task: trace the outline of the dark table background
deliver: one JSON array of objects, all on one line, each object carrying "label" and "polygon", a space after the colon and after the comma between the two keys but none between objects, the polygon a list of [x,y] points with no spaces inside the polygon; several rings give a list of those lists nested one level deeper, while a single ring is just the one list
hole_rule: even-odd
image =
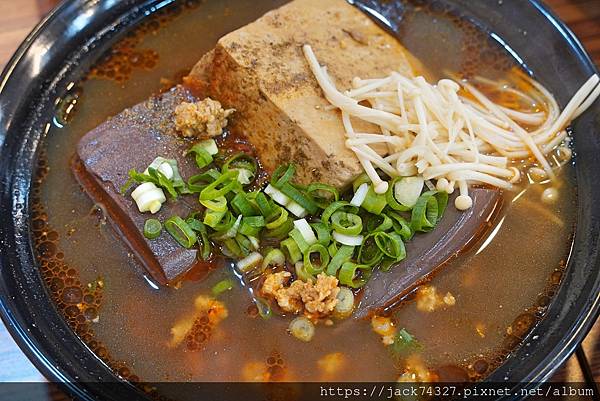
[{"label": "dark table background", "polygon": [[[0,0],[0,70],[4,66],[20,43],[35,25],[59,1],[55,0]],[[570,27],[580,39],[596,63],[600,66],[600,0],[547,0],[546,2]],[[11,338],[3,324],[0,321],[0,381],[18,382],[45,381],[43,377],[24,355]],[[587,363],[596,382],[600,382],[600,321],[594,327],[586,339],[578,356],[571,357],[557,373],[553,379],[563,381],[584,381],[584,374],[580,362],[584,362],[583,369]],[[47,392],[47,400],[60,400],[68,398],[55,387],[50,385]]]}]

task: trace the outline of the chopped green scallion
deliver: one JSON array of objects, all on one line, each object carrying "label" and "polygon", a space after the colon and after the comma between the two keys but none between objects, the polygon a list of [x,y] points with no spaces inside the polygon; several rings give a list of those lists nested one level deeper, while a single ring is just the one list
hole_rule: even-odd
[{"label": "chopped green scallion", "polygon": [[189,225],[180,217],[175,215],[168,219],[164,224],[165,228],[178,243],[182,246],[188,249],[192,247],[197,241],[197,237],[195,233]]},{"label": "chopped green scallion", "polygon": [[162,225],[159,220],[155,219],[149,219],[145,221],[143,234],[146,238],[151,239],[155,239],[159,237],[161,233],[162,229]]},{"label": "chopped green scallion", "polygon": [[230,279],[224,279],[219,282],[212,287],[211,291],[214,296],[218,296],[223,293],[232,289],[234,285],[234,282]]}]

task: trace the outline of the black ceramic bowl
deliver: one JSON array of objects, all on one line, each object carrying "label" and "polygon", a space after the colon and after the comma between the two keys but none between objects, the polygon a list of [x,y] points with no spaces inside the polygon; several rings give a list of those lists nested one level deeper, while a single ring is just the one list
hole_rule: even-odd
[{"label": "black ceramic bowl", "polygon": [[[68,82],[79,79],[84,72],[118,36],[146,15],[171,2],[167,0],[81,0],[64,2],[39,24],[18,50],[0,77],[0,251],[0,312],[2,319],[21,348],[48,379],[64,383],[65,390],[82,399],[134,399],[142,396],[135,387],[118,379],[73,333],[54,307],[40,276],[32,248],[30,225],[29,191],[38,148],[44,136],[44,127],[54,114],[54,101]],[[578,191],[578,210],[576,234],[566,274],[546,316],[525,341],[488,380],[521,382],[520,386],[528,387],[545,380],[566,360],[591,327],[598,313],[600,280],[599,259],[600,210],[595,207],[600,201],[600,101],[596,103],[574,126]],[[519,55],[539,80],[558,96],[559,103],[564,106],[567,99],[596,69],[576,38],[546,7],[536,1],[512,0],[454,0],[454,4],[498,40]],[[362,0],[384,16],[399,9],[398,3]],[[108,387],[100,382],[115,382]]]}]

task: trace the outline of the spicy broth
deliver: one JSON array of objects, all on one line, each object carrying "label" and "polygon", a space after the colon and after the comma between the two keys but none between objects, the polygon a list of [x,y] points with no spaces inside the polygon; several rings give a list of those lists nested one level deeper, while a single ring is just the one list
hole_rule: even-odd
[{"label": "spicy broth", "polygon": [[[274,316],[265,321],[251,312],[252,301],[246,289],[238,286],[220,297],[230,313],[198,351],[186,350],[185,343],[175,348],[168,347],[171,326],[194,311],[194,299],[199,295],[210,295],[210,288],[225,277],[233,277],[228,266],[216,266],[206,279],[185,282],[180,288],[157,288],[144,279],[145,272],[83,192],[71,174],[69,163],[79,138],[109,117],[174,83],[224,34],[254,20],[285,1],[249,2],[230,0],[203,2],[193,7],[180,7],[144,23],[144,32],[130,42],[134,49],[125,56],[150,54],[148,64],[131,66],[127,78],[105,67],[101,74],[93,74],[74,89],[76,101],[65,125],[59,117],[48,134],[43,169],[47,173],[34,194],[38,200],[32,225],[41,216],[45,222],[35,234],[42,261],[42,271],[58,306],[83,339],[123,377],[153,381],[235,381],[251,379],[253,366],[275,365],[284,371],[284,380],[395,381],[403,362],[393,359],[367,321],[351,319],[336,322],[331,328],[320,324],[311,344],[299,342],[286,332],[290,317]],[[409,299],[392,313],[397,326],[405,328],[424,345],[419,354],[430,368],[453,364],[464,367],[474,379],[486,375],[522,337],[536,320],[546,306],[559,279],[574,227],[574,188],[569,165],[562,171],[558,202],[550,206],[540,202],[542,184],[523,186],[524,192],[507,194],[503,214],[488,240],[481,243],[470,253],[450,263],[430,282],[443,293],[452,292],[457,304],[430,313],[419,311]],[[474,73],[496,79],[508,74],[513,63],[490,45],[485,36],[459,18],[413,6],[407,8],[400,35],[405,46],[425,63],[435,76],[447,70],[468,75]],[[318,360],[331,353],[342,353],[342,367],[332,375],[325,375]],[[101,295],[88,307],[85,299],[100,283]],[[421,40],[442,30],[447,41]],[[473,363],[484,361],[487,368],[473,371]],[[449,58],[448,48],[465,49]],[[48,268],[49,258],[62,268]],[[84,305],[77,310],[66,311],[73,304]],[[80,291],[66,294],[66,289],[81,287]],[[478,48],[479,64],[471,62]],[[493,57],[493,64],[480,62],[487,57]]]}]

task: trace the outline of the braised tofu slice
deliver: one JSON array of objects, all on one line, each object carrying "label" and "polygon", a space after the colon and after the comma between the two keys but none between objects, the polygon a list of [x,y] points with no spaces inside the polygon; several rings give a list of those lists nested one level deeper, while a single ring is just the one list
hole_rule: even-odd
[{"label": "braised tofu slice", "polygon": [[237,112],[231,129],[245,135],[256,148],[266,169],[272,171],[280,164],[292,161],[299,165],[298,180],[303,183],[321,181],[343,188],[362,172],[359,161],[345,145],[345,133],[338,110],[331,110],[309,68],[302,51],[302,44],[310,44],[339,89],[350,89],[353,77],[370,78],[379,77],[395,71],[410,75],[421,70],[419,65],[401,45],[398,41],[379,27],[360,11],[343,0],[296,0],[265,15],[256,21],[221,38],[215,49],[206,55],[194,68],[185,82],[203,94],[218,100],[227,108],[235,108]]},{"label": "braised tofu slice", "polygon": [[176,202],[167,201],[156,215],[139,212],[135,203],[129,194],[124,195],[119,191],[128,179],[128,171],[133,168],[141,172],[158,156],[176,159],[183,177],[188,177],[196,173],[196,168],[192,159],[183,157],[184,153],[191,145],[189,141],[180,138],[175,131],[173,117],[175,108],[183,101],[192,102],[196,100],[189,92],[180,86],[167,93],[150,99],[120,113],[84,136],[78,144],[77,156],[73,164],[73,170],[78,180],[88,194],[96,201],[105,207],[110,222],[155,280],[162,284],[166,284],[175,280],[197,264],[197,248],[186,249],[179,245],[164,229],[158,239],[148,240],[143,235],[143,229],[146,218],[156,218],[163,222],[174,214],[184,218],[198,206],[196,198],[179,197]]}]

